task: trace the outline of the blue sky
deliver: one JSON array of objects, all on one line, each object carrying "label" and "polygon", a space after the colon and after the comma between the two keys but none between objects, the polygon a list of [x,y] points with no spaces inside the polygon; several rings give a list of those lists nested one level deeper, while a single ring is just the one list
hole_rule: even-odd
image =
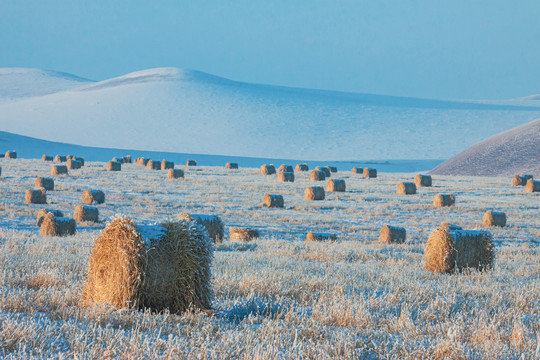
[{"label": "blue sky", "polygon": [[169,66],[194,69],[241,81],[310,88],[434,98],[502,99],[540,93],[540,1],[425,0],[421,1],[394,0],[348,1],[278,1],[149,1],[1,0],[0,5],[0,67],[29,67],[64,71],[96,80],[100,80],[147,68]]}]

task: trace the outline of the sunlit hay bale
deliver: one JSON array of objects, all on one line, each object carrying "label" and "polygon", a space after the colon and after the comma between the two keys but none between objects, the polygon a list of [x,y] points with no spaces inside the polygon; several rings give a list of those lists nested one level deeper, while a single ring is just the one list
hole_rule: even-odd
[{"label": "sunlit hay bale", "polygon": [[525,192],[540,192],[540,181],[532,180],[534,179],[529,179],[526,184],[525,188]]},{"label": "sunlit hay bale", "polygon": [[197,164],[196,160],[187,160],[186,165],[187,166],[197,166]]},{"label": "sunlit hay bale", "polygon": [[68,174],[68,170],[67,166],[63,165],[53,165],[51,168],[51,175],[57,175]]},{"label": "sunlit hay bale", "polygon": [[323,187],[319,186],[311,186],[307,187],[304,194],[305,196],[305,200],[311,201],[316,200],[324,200],[325,198],[325,192]]},{"label": "sunlit hay bale", "polygon": [[454,230],[436,228],[430,236],[425,251],[425,265],[427,270],[436,273],[450,273],[456,271],[461,271],[467,268],[473,268],[481,271],[491,269],[494,261],[494,249],[492,237],[488,232],[484,231]]},{"label": "sunlit hay bale", "polygon": [[400,182],[398,185],[397,190],[397,194],[407,194],[405,195],[412,194],[416,194],[416,187],[415,183],[411,182]]},{"label": "sunlit hay bale", "polygon": [[161,165],[161,170],[172,169],[174,168],[174,162],[170,161],[162,160]]},{"label": "sunlit hay bale", "polygon": [[107,163],[106,168],[107,171],[121,171],[121,163],[117,161],[112,161],[112,160]]},{"label": "sunlit hay bale", "polygon": [[127,155],[123,157],[122,156],[123,163],[127,163],[125,164],[130,163],[130,164],[132,163],[132,159],[131,155]]},{"label": "sunlit hay bale", "polygon": [[238,168],[238,163],[233,163],[229,162],[227,163],[226,164],[226,168],[229,169],[238,169],[239,167]]},{"label": "sunlit hay bale", "polygon": [[113,157],[111,161],[116,162],[118,162],[122,164],[123,162],[123,158],[121,157]]},{"label": "sunlit hay bale", "polygon": [[161,162],[154,160],[149,159],[147,162],[147,169],[152,170],[161,170]]},{"label": "sunlit hay bale", "polygon": [[198,224],[202,226],[208,233],[211,239],[216,243],[222,243],[224,236],[224,226],[222,221],[219,216],[215,215],[196,214],[182,213],[178,216],[178,220],[185,220],[194,221]]},{"label": "sunlit hay bale", "polygon": [[279,172],[278,177],[278,181],[285,182],[294,182],[295,178],[295,176],[293,172]]},{"label": "sunlit hay bale", "polygon": [[321,170],[312,170],[310,174],[309,180],[312,181],[324,181],[326,177],[325,172]]},{"label": "sunlit hay bale", "polygon": [[54,162],[65,162],[67,161],[67,157],[66,156],[56,155],[54,159]]},{"label": "sunlit hay bale", "polygon": [[406,238],[406,232],[405,228],[393,226],[386,225],[380,230],[379,242],[388,243],[398,243],[400,244],[405,242]]},{"label": "sunlit hay bale", "polygon": [[319,242],[330,241],[337,241],[337,237],[335,234],[325,233],[316,233],[309,231],[305,238],[306,243],[307,242],[311,242],[315,241]]},{"label": "sunlit hay bale", "polygon": [[87,190],[83,193],[82,197],[82,201],[84,205],[85,204],[91,205],[95,203],[96,204],[101,204],[105,202],[105,195],[103,191],[99,190]]},{"label": "sunlit hay bale", "polygon": [[331,172],[329,173],[337,173],[338,169],[337,171],[337,167],[329,166],[325,167]]},{"label": "sunlit hay bale", "polygon": [[440,228],[452,230],[462,230],[462,227],[458,225],[446,222],[443,222],[440,224]]},{"label": "sunlit hay bale", "polygon": [[41,226],[42,223],[44,218],[48,213],[52,213],[55,217],[62,217],[64,216],[62,212],[60,210],[48,209],[40,209],[37,216],[36,220],[37,226]]},{"label": "sunlit hay bale", "polygon": [[4,157],[7,159],[17,159],[17,152],[12,150],[6,152]]},{"label": "sunlit hay bale", "polygon": [[51,213],[47,213],[43,218],[40,229],[40,236],[63,236],[74,235],[76,232],[76,223],[74,219],[63,217],[56,217]]},{"label": "sunlit hay bale", "polygon": [[328,192],[345,192],[346,190],[346,184],[344,179],[329,179],[326,190]]},{"label": "sunlit hay bale", "polygon": [[295,168],[295,171],[309,171],[309,168],[307,164],[297,164]]},{"label": "sunlit hay bale", "polygon": [[352,169],[352,173],[355,174],[363,174],[364,169],[362,168],[357,167],[353,167]]},{"label": "sunlit hay bale", "polygon": [[415,185],[418,187],[431,187],[432,185],[432,178],[430,175],[426,175],[418,174],[415,177]]},{"label": "sunlit hay bale", "polygon": [[377,178],[377,170],[372,168],[364,168],[363,173],[364,178]]},{"label": "sunlit hay bale", "polygon": [[289,165],[283,164],[278,168],[278,172],[294,172],[292,165]]},{"label": "sunlit hay bale", "polygon": [[533,179],[533,176],[531,175],[519,174],[521,175],[515,175],[512,180],[512,186],[526,186],[526,184],[529,179]]},{"label": "sunlit hay bale", "polygon": [[73,159],[68,159],[67,161],[67,165],[68,169],[72,170],[75,169],[79,169],[82,167],[82,163],[80,161]]},{"label": "sunlit hay bale", "polygon": [[51,156],[45,155],[46,154],[42,155],[42,156],[41,160],[45,162],[53,161],[53,157]]},{"label": "sunlit hay bale", "polygon": [[254,239],[259,237],[260,235],[258,231],[254,229],[244,228],[230,228],[230,239],[229,237],[230,242],[248,242]]},{"label": "sunlit hay bale", "polygon": [[76,160],[80,162],[82,167],[83,166],[85,165],[85,159],[82,157],[75,157],[74,160]]},{"label": "sunlit hay bale", "polygon": [[325,175],[325,177],[331,177],[331,173],[329,169],[327,167],[323,167],[317,166],[314,170],[323,171]]},{"label": "sunlit hay bale", "polygon": [[453,194],[437,194],[434,198],[434,206],[437,207],[442,207],[451,206],[455,204],[455,198]]},{"label": "sunlit hay bale", "polygon": [[271,175],[277,173],[273,164],[265,164],[261,166],[260,170],[260,174],[263,175]]},{"label": "sunlit hay bale", "polygon": [[99,220],[99,211],[97,207],[85,205],[79,205],[75,207],[74,215],[74,219],[75,219],[77,223],[82,222],[98,222]]},{"label": "sunlit hay bale", "polygon": [[269,208],[283,208],[284,206],[284,200],[282,195],[272,194],[265,194],[263,200],[263,206]]},{"label": "sunlit hay bale", "polygon": [[484,214],[483,219],[483,226],[487,227],[492,226],[505,227],[506,225],[506,214],[503,212],[494,212],[490,210]]},{"label": "sunlit hay bale", "polygon": [[25,197],[25,204],[46,204],[47,202],[46,194],[46,190],[43,188],[39,189],[35,189],[31,190],[31,189],[26,190]]},{"label": "sunlit hay bale", "polygon": [[170,179],[184,178],[184,171],[180,169],[174,169],[172,168],[168,170],[168,172],[167,177]]},{"label": "sunlit hay bale", "polygon": [[43,188],[48,191],[50,191],[54,190],[54,180],[53,178],[43,177],[38,177],[36,180],[35,185],[35,189],[38,189]]},{"label": "sunlit hay bale", "polygon": [[147,166],[147,162],[148,163],[150,159],[147,159],[143,157],[136,159],[136,165],[143,166]]}]

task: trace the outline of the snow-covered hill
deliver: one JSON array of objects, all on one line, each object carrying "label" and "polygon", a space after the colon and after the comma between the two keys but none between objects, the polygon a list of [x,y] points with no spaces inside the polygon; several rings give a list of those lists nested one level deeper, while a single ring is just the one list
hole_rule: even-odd
[{"label": "snow-covered hill", "polygon": [[[485,138],[540,117],[540,107],[522,101],[499,103],[431,100],[291,88],[241,83],[194,71],[171,68],[160,68],[138,72],[96,83],[84,83],[80,86],[42,96],[36,96],[0,103],[0,130],[52,141],[98,147],[147,150],[185,153],[316,160],[398,159],[444,159]],[[15,84],[2,84],[1,88],[16,88],[16,74],[9,81]],[[43,88],[52,89],[58,78],[50,77],[51,85]]]}]

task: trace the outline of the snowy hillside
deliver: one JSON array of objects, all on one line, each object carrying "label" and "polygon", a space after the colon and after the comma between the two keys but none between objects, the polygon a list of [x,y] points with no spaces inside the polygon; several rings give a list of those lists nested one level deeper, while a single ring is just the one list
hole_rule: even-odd
[{"label": "snowy hillside", "polygon": [[[87,84],[55,93],[0,103],[0,130],[52,141],[98,147],[149,150],[166,152],[315,160],[400,159],[444,159],[485,138],[540,117],[540,106],[520,101],[500,103],[457,102],[311,90],[241,83],[198,72],[171,68],[159,68],[134,73],[101,82]],[[66,83],[57,77],[51,77],[48,85],[35,86],[44,91]],[[2,89],[17,88],[17,76],[14,72]]]}]

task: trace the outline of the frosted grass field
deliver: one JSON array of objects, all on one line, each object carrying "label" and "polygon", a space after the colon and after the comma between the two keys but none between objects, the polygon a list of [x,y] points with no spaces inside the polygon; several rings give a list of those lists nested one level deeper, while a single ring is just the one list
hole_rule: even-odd
[{"label": "frosted grass field", "polygon": [[[121,172],[105,172],[105,163],[87,163],[83,169],[70,171],[70,176],[55,178],[55,191],[47,192],[48,206],[71,216],[85,189],[102,189],[106,194],[106,203],[98,206],[103,223],[79,225],[77,236],[62,238],[40,238],[34,219],[42,205],[24,205],[24,190],[33,188],[36,176],[48,176],[51,164],[35,160],[0,160],[2,171],[0,182],[0,358],[66,358],[307,359],[415,359],[419,358],[532,359],[540,357],[540,193],[524,193],[522,187],[512,188],[510,178],[433,177],[433,188],[419,188],[416,195],[395,195],[399,181],[413,180],[414,174],[379,174],[379,178],[368,180],[346,171],[332,175],[347,181],[347,193],[328,193],[325,201],[309,202],[302,200],[309,173],[296,173],[295,183],[279,183],[276,176],[260,176],[257,169],[228,170],[223,167],[186,168],[185,180],[166,180],[166,171],[153,171],[127,163]],[[225,242],[216,246],[213,273],[215,297],[212,313],[193,312],[179,315],[108,309],[79,309],[77,304],[86,275],[91,248],[108,219],[117,214],[128,215],[141,224],[165,220],[183,212],[219,215],[227,227],[256,227],[263,236],[253,243],[237,244]],[[492,272],[455,275],[434,275],[423,269],[423,251],[430,232],[443,221],[457,223],[468,229],[481,229],[482,217],[487,209],[507,212],[508,226],[503,229],[489,229],[496,242],[496,265]],[[403,245],[384,245],[377,242],[383,224],[405,226],[408,240]],[[309,230],[337,233],[338,243],[304,243],[303,238]],[[438,192],[456,194],[456,207],[434,209],[432,199]],[[263,209],[262,202],[265,192],[284,195],[285,209]]]}]

